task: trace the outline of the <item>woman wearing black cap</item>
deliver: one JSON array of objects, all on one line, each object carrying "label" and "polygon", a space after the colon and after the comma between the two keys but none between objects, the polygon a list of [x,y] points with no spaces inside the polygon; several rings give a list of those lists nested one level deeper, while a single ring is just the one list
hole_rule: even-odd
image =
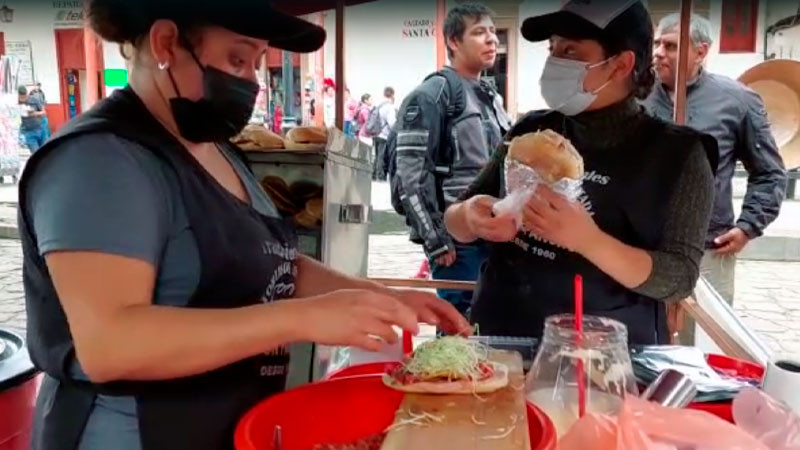
[{"label": "woman wearing black cap", "polygon": [[527,19],[522,28],[523,36],[532,41],[550,40],[550,53],[541,78],[542,95],[552,109],[529,114],[516,124],[508,138],[542,129],[552,129],[569,138],[584,160],[583,199],[573,204],[546,188],[540,188],[525,209],[522,233],[518,234],[513,219],[492,216],[492,205],[504,195],[503,162],[508,148],[500,148],[461,202],[451,207],[446,214],[447,229],[460,241],[491,240],[491,255],[483,270],[473,302],[471,321],[479,323],[482,333],[540,336],[546,316],[573,311],[573,281],[576,274],[584,276],[586,313],[615,318],[627,325],[631,342],[643,344],[668,343],[664,304],[689,296],[696,282],[714,192],[712,168],[716,167],[716,146],[713,139],[685,128],[669,125],[645,115],[636,98],[645,98],[655,80],[651,65],[653,31],[648,11],[638,0],[571,1],[556,13]]},{"label": "woman wearing black cap", "polygon": [[260,399],[283,388],[288,360],[285,345],[296,340],[379,349],[375,336],[394,342],[394,324],[415,332],[418,320],[439,323],[454,333],[469,327],[451,306],[428,295],[392,291],[365,281],[345,277],[297,254],[295,229],[285,222],[227,140],[241,130],[250,116],[258,90],[254,71],[269,46],[303,53],[320,48],[325,38],[323,29],[274,10],[266,0],[230,0],[223,5],[212,0],[91,0],[87,6],[92,27],[105,39],[132,46],[130,87],[117,92],[69,124],[29,160],[21,185],[20,201],[30,353],[36,365],[46,373],[37,404],[33,449],[230,449],[236,420]]}]

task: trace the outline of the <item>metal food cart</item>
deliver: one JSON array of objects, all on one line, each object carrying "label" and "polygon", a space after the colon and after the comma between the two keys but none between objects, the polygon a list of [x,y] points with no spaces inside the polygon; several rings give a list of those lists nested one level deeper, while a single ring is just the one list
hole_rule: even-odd
[{"label": "metal food cart", "polygon": [[[321,220],[312,225],[298,222],[299,246],[300,253],[313,258],[348,275],[365,277],[367,273],[372,164],[370,160],[370,147],[359,141],[348,137],[338,130],[330,128],[326,147],[313,150],[274,150],[245,152],[252,170],[270,195],[276,195],[268,184],[271,179],[287,187],[291,210],[283,209],[283,213],[295,214],[304,213],[304,205],[309,197],[322,198],[322,209]],[[331,353],[328,349],[316,347],[311,344],[296,344],[292,347],[288,386],[292,387],[317,379],[324,374],[326,361]]]}]

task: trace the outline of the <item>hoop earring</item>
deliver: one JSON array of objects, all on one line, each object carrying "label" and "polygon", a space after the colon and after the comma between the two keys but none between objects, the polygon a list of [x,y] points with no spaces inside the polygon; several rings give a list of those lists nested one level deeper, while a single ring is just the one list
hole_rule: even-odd
[{"label": "hoop earring", "polygon": [[163,70],[162,71],[169,68],[169,62],[167,61],[159,63],[158,62],[158,66],[159,70]]}]

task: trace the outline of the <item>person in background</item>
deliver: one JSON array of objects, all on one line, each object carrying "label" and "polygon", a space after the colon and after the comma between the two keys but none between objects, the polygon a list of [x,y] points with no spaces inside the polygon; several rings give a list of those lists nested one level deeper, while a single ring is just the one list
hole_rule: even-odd
[{"label": "person in background", "polygon": [[44,107],[45,114],[42,117],[44,130],[47,138],[49,138],[51,134],[50,129],[48,117],[46,107],[47,104],[46,99],[44,92],[41,87],[41,82],[36,82],[35,86],[31,90],[29,94],[30,96],[38,99]]},{"label": "person in background", "polygon": [[[728,303],[734,304],[736,255],[743,250],[750,241],[762,235],[766,227],[778,216],[785,193],[787,178],[783,162],[771,131],[766,111],[759,95],[741,83],[725,76],[711,73],[704,68],[712,43],[710,22],[697,15],[692,15],[690,25],[689,65],[686,109],[688,126],[715,137],[719,148],[719,164],[716,175],[716,199],[705,244],[706,250],[701,263],[701,273]],[[671,121],[673,117],[679,35],[679,14],[670,14],[660,21],[655,35],[653,56],[658,82],[650,95],[643,103],[649,112],[661,119]],[[732,197],[732,183],[737,161],[741,161],[748,174],[747,190],[739,218],[735,218]],[[684,344],[692,345],[692,326],[688,326],[682,337]]]},{"label": "person in background", "polygon": [[386,148],[389,135],[397,119],[397,111],[395,105],[395,90],[391,87],[385,87],[383,94],[383,102],[377,106],[379,119],[382,125],[381,132],[373,138],[373,143],[375,150],[375,164],[373,174],[373,180],[380,181],[386,181],[388,172],[388,162],[386,159]]},{"label": "person in background", "polygon": [[363,141],[371,141],[370,137],[366,133],[365,127],[372,105],[371,95],[367,93],[362,95],[356,111],[354,119],[357,136]]},{"label": "person in background", "polygon": [[46,105],[46,98],[44,93],[42,89],[41,88],[41,83],[37,81],[33,89],[31,89],[29,94],[31,97],[38,98],[41,103],[45,105]]},{"label": "person in background", "polygon": [[569,139],[583,160],[582,195],[574,202],[541,185],[524,208],[521,225],[512,216],[494,216],[493,205],[507,194],[504,167],[509,145],[502,144],[461,200],[446,211],[445,219],[449,233],[460,242],[488,241],[489,253],[474,296],[470,319],[486,335],[541,337],[547,316],[574,312],[573,292],[576,275],[583,275],[585,313],[618,320],[627,327],[629,343],[645,345],[669,343],[665,305],[691,295],[698,277],[704,238],[713,203],[713,169],[718,155],[714,138],[687,127],[680,127],[649,116],[636,101],[648,95],[656,78],[652,70],[653,28],[649,12],[641,0],[605,0],[601,1],[571,0],[558,12],[525,19],[520,34],[530,42],[549,41],[550,53],[540,78],[541,94],[551,109],[531,112],[517,122],[504,140],[549,128]]},{"label": "person in background", "polygon": [[26,145],[32,153],[37,151],[45,142],[50,134],[46,128],[46,113],[42,102],[39,96],[31,96],[25,86],[19,86],[18,91],[18,102],[23,110],[20,131],[23,136]]},{"label": "person in background", "polygon": [[[480,79],[481,73],[495,64],[498,42],[492,11],[483,4],[467,3],[451,8],[442,26],[451,65],[425,80],[402,104],[396,129],[395,175],[392,180],[392,201],[401,205],[411,229],[411,241],[422,245],[431,266],[432,278],[441,280],[477,281],[481,267],[487,256],[486,246],[482,241],[466,244],[457,243],[446,230],[443,219],[444,211],[462,195],[489,160],[494,149],[500,145],[511,124],[504,110],[502,99],[493,87]],[[472,300],[472,291],[441,290],[437,293],[466,315]]]},{"label": "person in background", "polygon": [[282,123],[284,115],[283,106],[282,102],[276,102],[274,108],[272,126],[272,131],[278,134],[282,134]]},{"label": "person in background", "polygon": [[335,125],[335,108],[336,86],[334,81],[329,78],[324,79],[323,96],[323,121],[326,127],[330,128]]},{"label": "person in background", "polygon": [[359,101],[351,96],[350,88],[345,88],[344,120],[344,133],[349,136],[355,137],[356,133],[356,128],[355,117],[357,109],[359,105]]}]

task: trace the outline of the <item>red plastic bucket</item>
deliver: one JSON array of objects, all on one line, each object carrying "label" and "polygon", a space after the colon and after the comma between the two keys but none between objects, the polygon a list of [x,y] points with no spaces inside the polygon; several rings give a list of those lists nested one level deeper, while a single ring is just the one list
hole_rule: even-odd
[{"label": "red plastic bucket", "polygon": [[13,388],[0,392],[0,413],[3,417],[0,421],[0,450],[27,450],[30,444],[35,401],[41,379],[41,375],[28,380]]},{"label": "red plastic bucket", "polygon": [[30,359],[23,337],[19,334],[8,329],[0,328],[0,450],[27,450],[30,445],[30,441],[36,396],[41,378]]},{"label": "red plastic bucket", "polygon": [[[259,403],[240,420],[235,433],[235,449],[240,450],[273,450],[274,427],[281,426],[283,450],[309,450],[321,443],[348,443],[384,431],[393,421],[397,410],[402,400],[403,393],[385,387],[379,376],[358,376],[349,378],[342,378],[311,384],[276,395]],[[555,450],[555,429],[549,419],[533,406],[528,404],[529,429],[533,450]]]}]

